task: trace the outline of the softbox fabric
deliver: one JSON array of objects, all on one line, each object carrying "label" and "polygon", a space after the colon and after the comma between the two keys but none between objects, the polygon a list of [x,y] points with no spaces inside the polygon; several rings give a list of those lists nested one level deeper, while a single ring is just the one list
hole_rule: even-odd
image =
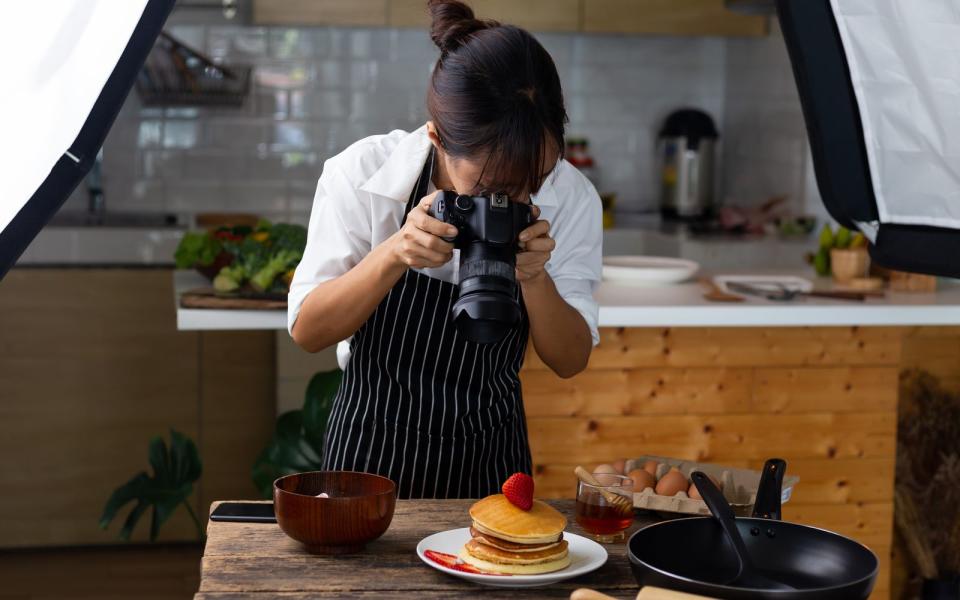
[{"label": "softbox fabric", "polygon": [[85,175],[172,7],[175,0],[37,0],[0,3],[0,23],[4,24],[0,47],[4,60],[3,92],[0,96],[0,130],[4,138],[0,148],[0,181],[4,182],[0,198],[0,278],[9,268]]}]

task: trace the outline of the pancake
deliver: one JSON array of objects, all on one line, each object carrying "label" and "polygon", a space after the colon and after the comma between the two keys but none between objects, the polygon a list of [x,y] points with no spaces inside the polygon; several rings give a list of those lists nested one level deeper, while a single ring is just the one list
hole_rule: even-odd
[{"label": "pancake", "polygon": [[464,547],[469,554],[478,559],[498,564],[535,564],[553,562],[567,555],[568,542],[564,541],[560,542],[553,547],[529,552],[514,552],[502,550],[485,544],[473,538]]},{"label": "pancake", "polygon": [[543,562],[535,564],[499,564],[480,559],[473,556],[464,548],[459,554],[459,558],[464,562],[485,571],[504,574],[517,575],[534,575],[548,573],[560,570],[566,568],[570,563],[570,557],[568,553],[558,559],[548,562]]},{"label": "pancake", "polygon": [[[498,538],[492,535],[482,533],[475,528],[471,526],[470,531],[471,536],[476,539],[485,544],[502,550],[516,552],[532,552],[558,546],[560,540],[551,543],[539,544],[523,544],[512,542]],[[562,532],[559,537],[562,539]]]},{"label": "pancake", "polygon": [[469,511],[475,529],[481,533],[507,541],[522,544],[548,544],[558,542],[568,521],[560,512],[543,502],[535,499],[530,510],[525,511],[511,504],[503,494],[495,494],[480,500],[473,505]]}]

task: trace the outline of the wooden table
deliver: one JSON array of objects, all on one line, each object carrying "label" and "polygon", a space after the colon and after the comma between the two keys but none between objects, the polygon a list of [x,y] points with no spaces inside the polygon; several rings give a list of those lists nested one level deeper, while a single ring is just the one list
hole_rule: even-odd
[{"label": "wooden table", "polygon": [[[526,589],[503,589],[479,586],[435,570],[422,563],[414,549],[423,537],[436,532],[469,525],[468,509],[473,500],[399,500],[390,528],[381,538],[368,545],[362,554],[339,556],[321,556],[308,554],[300,544],[289,538],[274,524],[208,522],[206,545],[202,561],[201,582],[195,600],[209,600],[282,598],[286,599],[347,597],[356,598],[475,598],[481,593],[486,599],[565,598],[576,588],[589,587],[618,598],[635,598],[638,587],[629,569],[625,543],[604,545],[610,555],[606,564],[592,573],[547,587]],[[573,520],[573,500],[548,501],[569,519],[567,531],[579,534],[585,533]],[[638,517],[627,535],[653,519]]]}]

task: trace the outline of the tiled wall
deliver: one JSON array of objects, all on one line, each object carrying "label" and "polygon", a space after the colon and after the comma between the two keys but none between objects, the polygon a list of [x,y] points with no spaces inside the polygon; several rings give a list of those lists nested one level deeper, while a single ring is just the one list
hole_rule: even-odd
[{"label": "tiled wall", "polygon": [[[414,129],[425,121],[424,90],[437,53],[424,30],[402,29],[314,28],[275,28],[180,24],[169,27],[174,36],[228,63],[249,63],[255,66],[255,84],[246,104],[240,109],[159,109],[142,107],[135,93],[130,96],[104,147],[104,186],[108,210],[152,210],[189,215],[206,211],[252,211],[277,219],[306,220],[323,161],[360,137],[397,128]],[[676,38],[542,34],[538,36],[556,60],[563,83],[570,116],[569,134],[589,137],[597,161],[602,188],[618,192],[620,209],[633,211],[655,208],[654,147],[658,125],[672,108],[689,105],[701,107],[721,121],[724,114],[727,40],[715,38]],[[85,192],[81,186],[69,202],[69,209],[85,209]]]},{"label": "tiled wall", "polygon": [[770,36],[762,39],[728,39],[727,44],[725,93],[723,126],[725,130],[723,172],[723,194],[725,202],[754,206],[773,196],[788,196],[790,210],[826,217],[826,213],[817,191],[801,107],[783,37],[774,19]]}]

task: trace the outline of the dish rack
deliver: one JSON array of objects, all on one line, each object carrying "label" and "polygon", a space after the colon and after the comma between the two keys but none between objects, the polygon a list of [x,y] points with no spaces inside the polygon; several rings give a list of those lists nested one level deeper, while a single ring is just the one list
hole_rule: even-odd
[{"label": "dish rack", "polygon": [[250,66],[227,66],[217,64],[200,52],[188,46],[165,31],[160,35],[136,81],[136,90],[145,106],[241,106],[249,93],[252,70]]}]

